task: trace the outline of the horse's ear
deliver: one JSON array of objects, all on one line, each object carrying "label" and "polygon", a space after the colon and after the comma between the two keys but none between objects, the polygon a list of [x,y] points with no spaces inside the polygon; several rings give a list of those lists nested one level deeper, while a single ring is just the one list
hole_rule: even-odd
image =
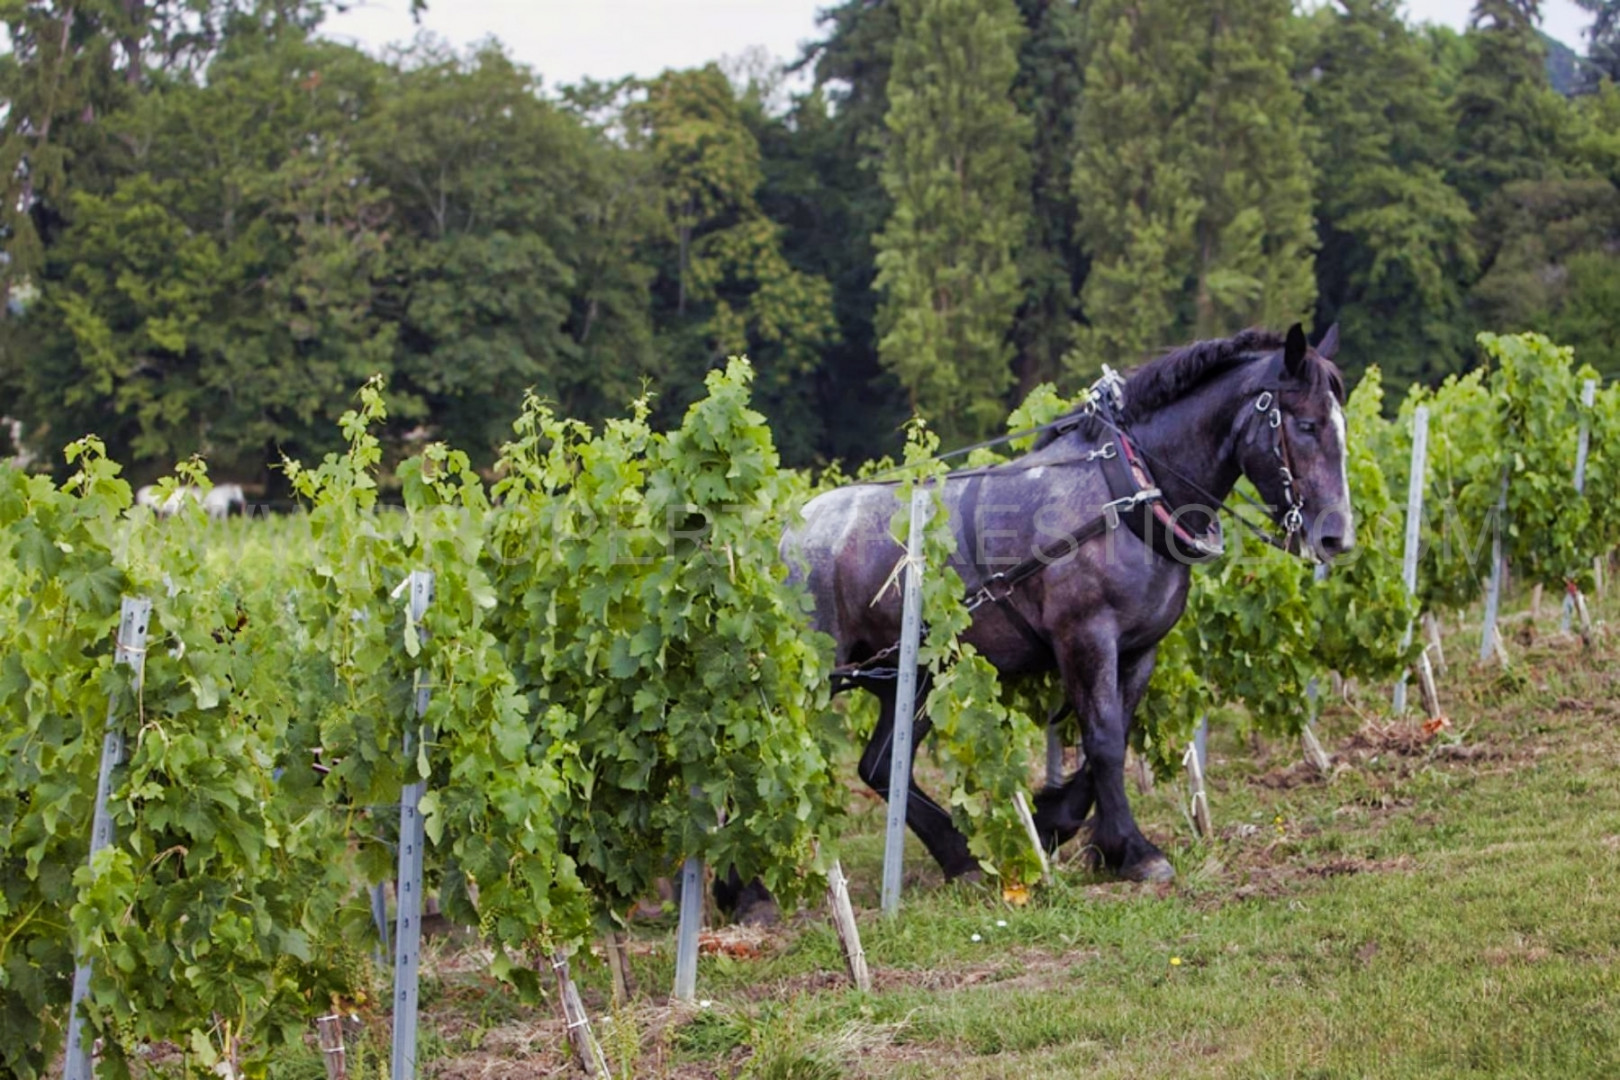
[{"label": "horse's ear", "polygon": [[1316,348],[1317,353],[1324,359],[1331,360],[1335,358],[1339,345],[1339,325],[1336,321],[1329,328],[1323,336]]},{"label": "horse's ear", "polygon": [[1308,346],[1305,334],[1300,323],[1295,323],[1288,329],[1284,347],[1284,370],[1288,377],[1296,378],[1302,374]]}]

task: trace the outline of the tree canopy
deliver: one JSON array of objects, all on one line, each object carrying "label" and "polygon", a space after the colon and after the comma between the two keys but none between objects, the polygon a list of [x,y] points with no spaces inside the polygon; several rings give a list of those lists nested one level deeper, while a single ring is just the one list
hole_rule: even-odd
[{"label": "tree canopy", "polygon": [[60,446],[92,430],[143,480],[201,453],[220,477],[275,486],[281,456],[318,457],[360,384],[380,373],[388,386],[391,448],[443,437],[492,463],[527,391],[588,422],[647,392],[658,423],[673,423],[730,354],[752,356],[758,401],[791,465],[893,453],[914,410],[952,442],[985,434],[1040,381],[1071,390],[1105,364],[1130,365],[1168,345],[1261,323],[1342,321],[1349,373],[1378,362],[1394,404],[1411,383],[1432,383],[1478,363],[1476,333],[1540,329],[1572,344],[1606,375],[1620,374],[1620,61],[1620,5],[1588,0],[1587,57],[1553,84],[1535,0],[1478,0],[1464,33],[1409,24],[1398,0],[1340,0],[1299,10],[1285,0],[841,0],[820,15],[821,37],[792,62],[798,83],[759,55],[641,78],[557,87],[491,41],[463,54],[430,39],[376,57],[321,36],[330,0],[8,0],[0,5],[10,51],[0,56],[0,166],[7,186],[0,207],[0,414],[42,468],[61,468]]}]

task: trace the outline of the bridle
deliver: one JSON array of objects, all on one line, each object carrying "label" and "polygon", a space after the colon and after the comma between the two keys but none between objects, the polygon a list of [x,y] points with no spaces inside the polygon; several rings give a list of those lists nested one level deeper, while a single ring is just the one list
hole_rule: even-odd
[{"label": "bridle", "polygon": [[1284,510],[1279,522],[1284,531],[1284,542],[1291,545],[1303,526],[1304,497],[1295,491],[1295,472],[1293,458],[1283,421],[1282,411],[1272,390],[1262,390],[1255,403],[1255,411],[1266,416],[1268,425],[1275,434],[1273,452],[1277,461],[1279,482],[1282,490]]}]

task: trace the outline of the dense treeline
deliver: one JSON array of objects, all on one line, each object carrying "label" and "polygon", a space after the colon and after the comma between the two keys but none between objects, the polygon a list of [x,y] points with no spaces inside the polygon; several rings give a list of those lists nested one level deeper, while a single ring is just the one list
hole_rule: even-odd
[{"label": "dense treeline", "polygon": [[0,318],[0,413],[22,420],[27,447],[49,463],[63,443],[93,430],[142,477],[203,452],[218,476],[266,481],[269,463],[328,450],[336,418],[370,374],[387,377],[393,449],[442,436],[488,462],[530,387],[568,416],[603,418],[649,387],[660,424],[677,419],[728,354],[749,353],[758,373],[756,394],[790,463],[862,458],[897,448],[900,420],[917,409],[952,441],[986,434],[1038,382],[1077,387],[1104,364],[1130,364],[1163,346],[1259,323],[1342,321],[1351,373],[1377,362],[1392,395],[1472,366],[1477,331],[1543,330],[1613,377],[1620,298],[1620,1],[1590,0],[1589,58],[1578,63],[1537,34],[1537,0],[1478,0],[1467,33],[1408,25],[1396,0],[1340,0],[1300,12],[1284,0],[845,0],[823,12],[823,39],[796,61],[814,86],[792,95],[770,64],[734,62],[616,83],[553,87],[490,44],[460,56],[429,40],[379,59],[319,37],[326,0],[15,0],[1,8],[13,51],[0,59],[5,315]]}]

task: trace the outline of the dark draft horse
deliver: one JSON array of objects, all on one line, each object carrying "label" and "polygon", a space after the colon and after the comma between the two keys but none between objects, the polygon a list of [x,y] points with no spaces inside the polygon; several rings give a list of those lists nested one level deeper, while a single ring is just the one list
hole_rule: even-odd
[{"label": "dark draft horse", "polygon": [[[1005,676],[1057,671],[1081,723],[1084,766],[1036,797],[1036,827],[1051,850],[1075,835],[1095,809],[1090,842],[1107,867],[1126,879],[1161,882],[1175,876],[1169,860],[1139,830],[1127,801],[1123,769],[1131,720],[1149,680],[1158,644],[1185,611],[1191,563],[1219,555],[1222,540],[1216,514],[1242,475],[1251,481],[1292,546],[1328,561],[1355,543],[1345,459],[1344,381],[1332,362],[1339,341],[1336,326],[1312,349],[1298,324],[1283,335],[1255,329],[1171,351],[1102,388],[1092,404],[1047,427],[1027,454],[994,468],[960,470],[946,479],[942,495],[958,542],[953,564],[977,603],[966,639]],[[867,483],[843,487],[814,498],[782,540],[783,555],[813,597],[815,626],[834,637],[838,668],[880,699],[880,716],[859,764],[860,777],[887,799],[895,705],[894,680],[860,677],[861,666],[892,660],[902,621],[899,590],[886,587],[903,552],[889,530],[898,505],[894,485]],[[949,813],[912,782],[906,822],[950,879],[979,869]],[[717,882],[721,902],[744,918],[768,896],[757,882],[744,887],[734,874]],[[912,752],[931,726],[919,713]]]}]

